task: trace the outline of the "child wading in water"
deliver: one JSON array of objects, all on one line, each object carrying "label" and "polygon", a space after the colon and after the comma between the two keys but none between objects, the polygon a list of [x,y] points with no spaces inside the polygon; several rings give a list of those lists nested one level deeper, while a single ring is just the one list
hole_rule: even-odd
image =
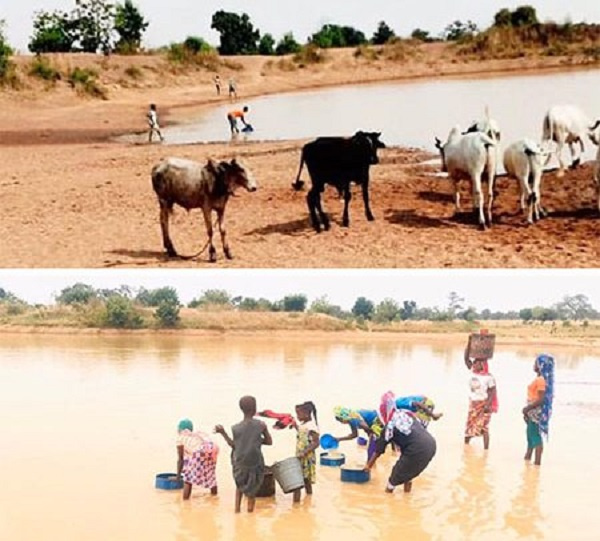
[{"label": "child wading in water", "polygon": [[[302,467],[305,487],[307,495],[312,494],[312,486],[316,480],[316,455],[315,451],[319,445],[319,429],[317,423],[317,415],[316,408],[313,402],[308,401],[296,406],[296,415],[299,422],[296,425],[297,434],[296,455],[300,460]],[[294,492],[293,502],[299,502],[301,497],[301,489],[297,489]]]},{"label": "child wading in water", "polygon": [[254,511],[256,495],[263,482],[265,470],[264,458],[261,449],[261,445],[272,445],[272,439],[265,423],[254,418],[257,412],[256,399],[252,396],[243,396],[238,403],[243,413],[243,420],[232,427],[232,438],[228,435],[222,425],[215,426],[215,432],[221,434],[232,449],[231,455],[233,475],[236,486],[235,512],[239,513],[241,509],[241,503],[243,494],[247,497],[247,509],[249,513]]}]

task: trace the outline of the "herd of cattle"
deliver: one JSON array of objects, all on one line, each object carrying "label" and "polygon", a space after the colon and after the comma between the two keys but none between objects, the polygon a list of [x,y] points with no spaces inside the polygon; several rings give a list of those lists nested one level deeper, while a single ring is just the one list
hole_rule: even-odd
[{"label": "herd of cattle", "polygon": [[[152,169],[152,184],[160,205],[160,220],[164,247],[169,256],[178,256],[169,235],[169,216],[175,204],[187,209],[202,208],[207,230],[210,261],[216,261],[216,251],[213,244],[212,210],[216,212],[224,253],[227,258],[233,257],[227,241],[224,223],[224,213],[228,199],[238,187],[254,192],[258,186],[248,169],[235,160],[216,163],[210,160],[205,165],[189,160],[168,157]],[[543,171],[552,154],[551,143],[555,143],[559,166],[558,176],[564,176],[565,167],[561,152],[566,144],[570,147],[573,168],[578,167],[584,148],[584,139],[589,138],[598,148],[594,172],[600,212],[600,119],[593,123],[576,105],[553,106],[545,115],[543,122],[543,136],[540,144],[530,139],[522,139],[511,144],[504,151],[503,162],[507,175],[518,180],[521,188],[521,210],[527,205],[527,220],[532,223],[547,214],[541,204],[541,184]],[[369,205],[369,166],[379,163],[377,150],[386,146],[380,139],[380,133],[359,131],[350,137],[320,137],[302,147],[300,166],[293,188],[300,191],[305,184],[300,178],[305,163],[312,182],[306,198],[312,226],[318,232],[329,229],[329,219],[322,207],[321,196],[327,184],[335,187],[344,199],[343,226],[349,226],[349,206],[352,182],[361,186],[366,218],[371,222],[374,218]],[[440,152],[443,170],[454,183],[456,210],[460,210],[459,180],[471,180],[474,210],[481,228],[491,225],[494,189],[501,133],[497,122],[486,112],[485,118],[471,126],[464,132],[457,126],[451,130],[445,143],[436,138],[436,146]],[[484,212],[484,197],[481,184],[485,178],[488,186],[487,216]],[[576,144],[581,148],[578,155],[575,149]]]}]

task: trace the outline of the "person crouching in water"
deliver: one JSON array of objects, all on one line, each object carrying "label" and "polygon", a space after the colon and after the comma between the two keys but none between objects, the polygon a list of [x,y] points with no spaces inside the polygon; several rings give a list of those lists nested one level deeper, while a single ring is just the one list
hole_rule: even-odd
[{"label": "person crouching in water", "polygon": [[208,436],[202,432],[193,430],[193,422],[188,419],[182,419],[178,425],[178,435],[176,444],[178,453],[177,470],[177,480],[184,479],[183,500],[189,500],[193,485],[198,485],[210,490],[212,495],[217,495],[216,467],[219,448]]},{"label": "person crouching in water", "polygon": [[[304,481],[304,485],[307,495],[312,495],[312,486],[316,480],[316,455],[315,451],[319,445],[319,429],[317,423],[317,415],[316,408],[313,402],[308,401],[296,406],[296,416],[298,420],[295,427],[297,431],[296,450],[296,455],[299,459],[302,467]],[[301,488],[294,491],[293,501],[297,503],[301,497]]]},{"label": "person crouching in water", "polygon": [[257,412],[256,399],[252,396],[243,396],[239,402],[239,406],[243,413],[243,420],[232,427],[232,438],[228,435],[222,425],[215,426],[215,432],[221,434],[232,449],[231,455],[233,475],[236,486],[235,512],[240,513],[242,496],[246,496],[248,513],[254,511],[256,495],[263,483],[265,471],[264,457],[261,449],[262,445],[272,445],[272,439],[267,427],[264,422],[254,418]]},{"label": "person crouching in water", "polygon": [[159,136],[160,141],[164,141],[164,138],[160,130],[156,107],[156,104],[150,104],[149,110],[147,116],[149,127],[149,143],[151,143],[154,132]]},{"label": "person crouching in water", "polygon": [[401,455],[393,468],[387,483],[385,491],[389,493],[393,492],[396,486],[404,485],[404,492],[410,492],[412,487],[412,481],[424,471],[436,453],[436,442],[433,437],[411,412],[396,408],[394,395],[391,391],[383,395],[380,409],[381,421],[384,426],[383,430],[376,442],[375,452],[365,465],[365,470],[369,471],[384,452],[388,445],[392,443],[401,450]]},{"label": "person crouching in water", "polygon": [[522,411],[527,427],[526,433],[527,437],[527,450],[524,459],[530,461],[535,450],[535,465],[540,466],[543,449],[543,438],[548,438],[549,422],[552,412],[554,392],[554,358],[549,355],[542,354],[537,357],[534,366],[534,370],[537,376],[527,388],[527,404]]},{"label": "person crouching in water", "polygon": [[248,106],[244,106],[242,110],[233,110],[228,113],[227,118],[229,122],[231,134],[233,135],[239,132],[237,121],[239,119],[245,127],[249,126],[245,119],[245,115],[249,110]]}]

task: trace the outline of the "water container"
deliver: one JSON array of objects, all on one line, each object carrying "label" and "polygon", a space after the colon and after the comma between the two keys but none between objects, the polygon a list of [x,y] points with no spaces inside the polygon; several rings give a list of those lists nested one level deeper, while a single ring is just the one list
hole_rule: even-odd
[{"label": "water container", "polygon": [[266,466],[265,471],[263,482],[256,495],[258,497],[271,497],[275,495],[275,481],[272,469],[272,467]]},{"label": "water container", "polygon": [[365,438],[361,436],[360,436],[358,437],[357,438],[357,444],[360,446],[367,446],[368,442],[369,441]]},{"label": "water container", "polygon": [[366,471],[362,469],[345,467],[341,467],[341,482],[362,483],[367,483],[370,479],[370,471]]},{"label": "water container", "polygon": [[183,488],[184,483],[182,479],[178,481],[176,479],[176,473],[162,473],[156,475],[155,484],[155,488],[166,490],[175,490]]},{"label": "water container", "polygon": [[479,333],[474,333],[469,336],[468,347],[468,354],[470,358],[492,359],[494,353],[495,339],[495,335],[487,333],[487,330],[483,330]]},{"label": "water container", "polygon": [[345,462],[345,457],[343,453],[332,453],[326,452],[320,454],[320,464],[326,466],[342,466]]},{"label": "water container", "polygon": [[323,449],[328,450],[333,449],[337,449],[339,445],[338,441],[335,437],[330,434],[323,434],[320,438],[320,444]]},{"label": "water container", "polygon": [[301,463],[297,457],[291,457],[273,464],[272,468],[275,479],[281,487],[284,493],[289,493],[304,487],[304,481]]}]

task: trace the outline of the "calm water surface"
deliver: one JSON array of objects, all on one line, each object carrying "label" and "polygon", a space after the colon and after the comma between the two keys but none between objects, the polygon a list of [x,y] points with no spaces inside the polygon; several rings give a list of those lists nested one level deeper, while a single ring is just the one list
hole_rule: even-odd
[{"label": "calm water surface", "polygon": [[[461,361],[461,346],[397,340],[294,337],[269,339],[185,337],[68,337],[0,336],[0,474],[0,539],[21,540],[60,539],[67,540],[309,539],[426,540],[598,539],[600,515],[591,511],[597,498],[600,467],[594,451],[600,444],[600,351],[555,349],[558,364],[555,409],[542,469],[526,465],[522,459],[526,442],[521,414],[536,349],[500,348],[491,366],[499,384],[500,411],[491,422],[491,449],[485,453],[476,439],[468,448],[461,443],[467,408],[467,372]],[[380,394],[390,388],[399,393],[424,393],[434,398],[444,417],[429,428],[438,441],[438,454],[423,475],[415,481],[412,494],[386,495],[383,490],[394,456],[383,456],[367,485],[341,484],[338,469],[319,467],[314,496],[294,507],[290,497],[278,492],[276,498],[259,499],[255,515],[233,515],[234,488],[227,449],[223,443],[218,466],[219,496],[215,498],[195,488],[190,502],[182,502],[180,493],[154,490],[155,473],[175,470],[175,426],[181,417],[191,417],[199,428],[210,430],[216,422],[230,425],[238,421],[237,399],[244,393],[256,394],[260,407],[289,412],[297,402],[312,399],[317,405],[321,431],[342,435],[347,431],[333,419],[332,408],[338,404],[363,408],[376,406]],[[294,454],[294,432],[274,432],[274,447],[265,449],[267,464]],[[365,453],[352,442],[341,443],[349,461],[363,462]]]}]

